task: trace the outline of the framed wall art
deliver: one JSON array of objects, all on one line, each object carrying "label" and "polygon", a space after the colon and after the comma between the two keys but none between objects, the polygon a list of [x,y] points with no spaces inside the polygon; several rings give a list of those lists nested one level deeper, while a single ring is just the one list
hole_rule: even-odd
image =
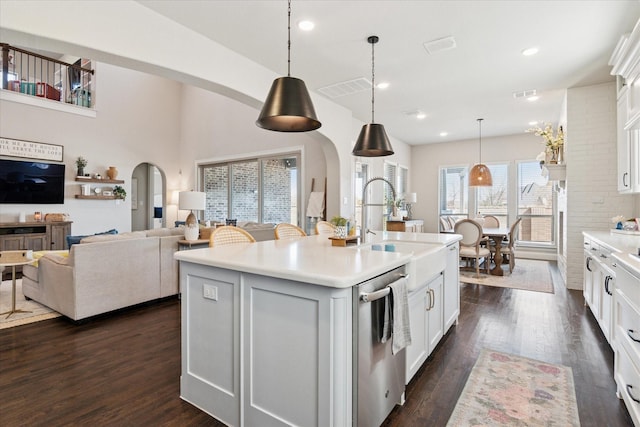
[{"label": "framed wall art", "polygon": [[59,145],[20,140],[0,137],[0,155],[14,157],[26,158],[42,160],[58,161],[63,162],[63,146]]}]

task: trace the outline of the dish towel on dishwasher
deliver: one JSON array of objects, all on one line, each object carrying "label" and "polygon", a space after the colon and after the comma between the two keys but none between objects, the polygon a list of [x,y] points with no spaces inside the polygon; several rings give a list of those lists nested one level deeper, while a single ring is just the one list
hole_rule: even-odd
[{"label": "dish towel on dishwasher", "polygon": [[391,319],[392,339],[392,354],[396,354],[411,343],[411,337],[409,316],[408,303],[407,279],[403,277],[390,284]]}]

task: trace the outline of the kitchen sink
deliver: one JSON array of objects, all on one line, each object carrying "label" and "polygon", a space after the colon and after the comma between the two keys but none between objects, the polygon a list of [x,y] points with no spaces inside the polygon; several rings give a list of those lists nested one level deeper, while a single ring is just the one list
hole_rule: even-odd
[{"label": "kitchen sink", "polygon": [[407,265],[406,271],[408,274],[408,292],[416,289],[444,270],[446,265],[446,246],[442,244],[422,242],[411,242],[396,240],[386,240],[358,245],[357,250],[372,250],[373,245],[378,245],[381,251],[385,251],[385,245],[394,245],[395,252],[406,253],[412,253],[413,255],[410,261]]}]

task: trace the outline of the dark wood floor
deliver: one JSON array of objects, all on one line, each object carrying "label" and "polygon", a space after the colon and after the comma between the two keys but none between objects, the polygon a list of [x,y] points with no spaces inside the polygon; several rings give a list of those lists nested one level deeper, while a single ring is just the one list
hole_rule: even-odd
[{"label": "dark wood floor", "polygon": [[[76,325],[60,318],[0,331],[0,426],[30,426],[221,426],[215,420],[179,398],[180,354],[180,301],[172,299]],[[613,354],[578,291],[567,291],[557,284],[555,294],[549,294],[462,284],[460,322],[447,335],[408,387],[405,406],[396,408],[385,422],[384,426],[445,426],[481,349],[488,348],[569,366],[573,369],[581,426],[632,426],[631,420],[622,402],[616,398],[613,377]]]}]

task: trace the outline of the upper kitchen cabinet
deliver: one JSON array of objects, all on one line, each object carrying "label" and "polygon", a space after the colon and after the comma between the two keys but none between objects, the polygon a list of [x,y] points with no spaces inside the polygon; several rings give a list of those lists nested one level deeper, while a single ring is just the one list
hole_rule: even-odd
[{"label": "upper kitchen cabinet", "polygon": [[611,73],[617,77],[617,123],[618,177],[618,191],[622,193],[640,193],[640,21],[638,22],[631,33],[622,36],[613,53],[609,63],[613,67]]}]

